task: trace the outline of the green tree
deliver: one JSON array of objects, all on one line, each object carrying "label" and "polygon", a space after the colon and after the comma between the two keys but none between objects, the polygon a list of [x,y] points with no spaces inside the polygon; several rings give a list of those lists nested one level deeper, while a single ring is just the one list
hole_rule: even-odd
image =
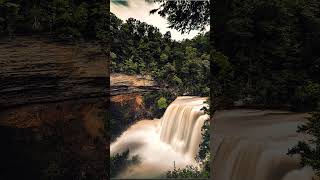
[{"label": "green tree", "polygon": [[128,167],[132,165],[134,165],[140,163],[141,160],[140,159],[138,156],[133,156],[130,160],[129,157],[129,150],[128,150],[124,152],[111,157],[110,160],[110,177],[115,177],[121,172]]},{"label": "green tree", "polygon": [[184,167],[186,168],[181,169],[177,169],[174,167],[173,171],[168,171],[166,175],[166,178],[201,178],[202,176],[201,172],[200,171],[197,167],[188,165],[188,166]]},{"label": "green tree", "polygon": [[2,33],[6,33],[11,37],[13,37],[16,29],[16,22],[19,16],[19,14],[20,4],[13,2],[8,1],[10,0],[4,0],[0,1],[0,23],[1,31]]},{"label": "green tree", "polygon": [[308,141],[300,141],[297,145],[290,149],[289,150],[288,154],[290,155],[299,154],[301,157],[301,165],[304,166],[311,166],[315,171],[317,175],[320,175],[320,113],[318,112],[317,112],[310,115],[312,116],[307,118],[308,121],[304,124],[299,126],[297,131],[298,133],[302,133],[308,135],[311,139]]},{"label": "green tree", "polygon": [[159,109],[163,109],[167,108],[168,105],[167,102],[166,98],[162,97],[159,99],[158,98],[157,105]]},{"label": "green tree", "polygon": [[187,1],[189,0],[177,1],[154,0],[157,2],[160,2],[160,7],[151,11],[150,13],[158,13],[161,17],[166,17],[169,23],[169,27],[179,30],[183,33],[190,32],[190,30],[205,30],[205,27],[209,25],[210,19],[210,12],[209,8],[210,2],[208,1]]}]

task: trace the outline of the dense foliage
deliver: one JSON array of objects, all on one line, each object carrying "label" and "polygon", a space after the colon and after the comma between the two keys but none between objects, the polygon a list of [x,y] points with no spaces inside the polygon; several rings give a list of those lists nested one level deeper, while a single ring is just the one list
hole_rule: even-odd
[{"label": "dense foliage", "polygon": [[111,71],[116,72],[121,72],[135,74],[151,74],[157,82],[164,88],[168,88],[173,94],[178,95],[186,94],[191,95],[197,95],[208,96],[209,92],[208,84],[209,68],[209,34],[200,34],[191,40],[185,40],[181,42],[177,42],[171,39],[170,31],[162,35],[158,28],[132,18],[130,18],[124,23],[119,19],[115,15],[111,14],[111,36],[113,37],[111,47]]},{"label": "dense foliage", "polygon": [[107,38],[108,22],[109,21],[108,14],[109,5],[106,1],[100,0],[89,1],[69,0],[34,0],[30,1],[26,0],[0,0],[0,35],[4,36],[7,35],[14,38],[15,34],[38,33],[50,33],[58,35],[60,38],[73,40],[81,38],[92,39],[103,39]]},{"label": "dense foliage", "polygon": [[167,107],[171,102],[175,100],[176,96],[169,91],[159,91],[157,92],[153,92],[144,94],[143,98],[144,104],[146,108],[146,111],[149,112],[150,116],[147,118],[161,118],[165,111]]},{"label": "dense foliage", "polygon": [[129,155],[129,150],[128,150],[124,152],[111,157],[110,160],[110,177],[113,178],[117,176],[122,171],[128,167],[132,165],[134,165],[140,163],[140,158],[137,156],[133,156],[130,160]]},{"label": "dense foliage", "polygon": [[180,168],[176,169],[174,166],[174,169],[172,171],[168,171],[166,175],[166,178],[203,178],[203,176],[201,172],[197,167],[189,165],[188,164],[185,168],[181,169]]},{"label": "dense foliage", "polygon": [[205,30],[206,26],[209,26],[210,17],[209,0],[201,1],[173,1],[157,0],[153,0],[160,3],[160,7],[151,11],[150,13],[157,13],[161,16],[167,18],[169,23],[169,27],[176,29],[183,33],[189,32],[192,30]]},{"label": "dense foliage", "polygon": [[299,126],[297,132],[302,133],[307,135],[311,138],[308,142],[302,141],[301,141],[294,147],[289,150],[288,154],[290,155],[297,154],[301,155],[301,164],[304,166],[311,166],[315,171],[317,175],[320,175],[320,114],[318,111],[317,113],[313,113],[312,116],[307,118],[309,120],[304,124]]},{"label": "dense foliage", "polygon": [[[306,110],[316,108],[319,97],[319,91],[315,91],[320,83],[319,77],[320,73],[319,63],[320,57],[319,51],[320,37],[320,2],[315,0],[300,1],[274,0],[269,1],[265,0],[260,1],[248,0],[243,1],[239,0],[231,0],[229,1],[214,1],[209,5],[204,6],[203,3],[190,3],[182,1],[178,2],[171,1],[169,2],[161,1],[161,7],[154,11],[166,17],[170,24],[177,24],[172,27],[178,30],[188,31],[193,29],[193,27],[203,27],[211,21],[211,57],[212,61],[211,66],[211,86],[214,92],[213,95],[217,96],[217,102],[220,106],[231,105],[235,101],[240,99],[249,98],[252,104],[259,104],[267,106],[289,106],[294,110]],[[202,9],[202,13],[198,12],[196,16],[191,16],[196,8]],[[206,18],[206,13],[211,8],[212,18]],[[193,26],[185,26],[192,22]],[[179,13],[182,9],[185,13]]]},{"label": "dense foliage", "polygon": [[221,27],[213,29],[215,48],[228,58],[225,61],[231,65],[227,68],[230,72],[228,76],[225,80],[227,84],[224,89],[226,94],[233,94],[232,98],[239,99],[249,97],[253,98],[254,104],[277,105],[289,105],[295,110],[303,110],[315,108],[317,100],[319,102],[319,94],[313,90],[318,87],[320,82],[318,78],[320,74],[319,62],[320,26],[320,3],[314,0],[300,1],[288,1],[284,0],[280,1],[275,0],[269,1],[254,1],[250,0],[242,1],[234,0],[227,4],[227,11],[218,15],[217,19],[222,18],[223,22],[214,24],[220,25]]}]

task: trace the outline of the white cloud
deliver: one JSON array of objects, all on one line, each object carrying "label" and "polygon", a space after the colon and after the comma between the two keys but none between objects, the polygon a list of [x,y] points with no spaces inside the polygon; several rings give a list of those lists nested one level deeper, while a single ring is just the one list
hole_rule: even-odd
[{"label": "white cloud", "polygon": [[116,15],[119,18],[124,21],[131,17],[136,19],[142,21],[159,28],[160,32],[163,33],[163,34],[170,30],[172,38],[178,41],[182,40],[183,39],[190,39],[197,35],[200,31],[193,30],[188,34],[182,34],[178,31],[177,30],[168,28],[168,24],[165,18],[163,18],[159,15],[155,13],[156,14],[149,15],[150,10],[157,8],[160,5],[153,3],[149,3],[144,0],[128,0],[128,4],[127,6],[120,4],[111,2],[110,7],[110,11]]}]

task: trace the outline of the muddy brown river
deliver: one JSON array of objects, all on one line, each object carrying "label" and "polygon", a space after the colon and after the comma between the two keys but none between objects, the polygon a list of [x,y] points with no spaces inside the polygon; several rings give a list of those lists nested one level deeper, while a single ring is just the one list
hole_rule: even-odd
[{"label": "muddy brown river", "polygon": [[297,126],[305,121],[305,117],[310,114],[304,113],[296,113],[284,111],[268,110],[240,109],[234,110],[226,110],[220,111],[215,114],[213,131],[211,134],[213,138],[212,150],[214,155],[214,159],[212,175],[213,179],[220,180],[311,180],[314,173],[310,167],[301,167],[299,163],[299,156],[287,156],[288,149],[296,144],[300,140],[308,138],[303,135],[296,133]]}]

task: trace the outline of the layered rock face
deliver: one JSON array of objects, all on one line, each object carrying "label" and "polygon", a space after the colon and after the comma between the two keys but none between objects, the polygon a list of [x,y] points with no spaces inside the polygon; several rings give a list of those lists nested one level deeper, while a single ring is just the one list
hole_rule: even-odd
[{"label": "layered rock face", "polygon": [[144,98],[146,94],[157,93],[161,88],[153,78],[149,75],[132,75],[121,73],[110,73],[110,107],[111,123],[114,124],[110,126],[111,137],[111,141],[115,141],[115,138],[119,136],[121,132],[139,120],[148,118],[152,118],[152,115],[145,103]]},{"label": "layered rock face", "polygon": [[102,53],[98,44],[92,43],[81,43],[77,45],[72,44],[55,42],[45,37],[37,36],[35,37],[17,37],[15,40],[3,39],[0,42],[0,106],[5,108],[20,105],[39,103],[44,103],[78,99],[103,97],[106,93],[106,89],[109,82],[106,80],[107,72],[107,63],[106,56]]},{"label": "layered rock face", "polygon": [[[7,179],[13,175],[10,169],[27,168],[19,175],[27,177],[41,177],[50,174],[49,170],[53,167],[59,170],[65,170],[60,173],[62,177],[76,178],[95,176],[102,180],[106,175],[105,164],[107,143],[105,130],[107,106],[107,91],[109,84],[107,62],[107,57],[101,50],[99,44],[92,42],[83,42],[73,43],[59,42],[45,35],[28,37],[24,36],[18,36],[12,40],[4,38],[0,40],[0,128],[5,130],[1,135],[1,139],[11,144],[2,150],[6,161],[2,162],[0,170],[5,172],[0,179]],[[24,158],[18,158],[18,153],[23,157],[29,156],[30,164],[21,163]],[[32,164],[43,163],[38,171],[32,168]],[[43,156],[41,160],[37,160],[36,156]],[[67,171],[74,172],[62,174]],[[52,140],[52,137],[59,140]],[[59,173],[54,175],[59,176]]]},{"label": "layered rock face", "polygon": [[110,95],[113,96],[121,95],[126,94],[141,94],[154,91],[160,90],[160,88],[150,75],[143,75],[145,76],[139,75],[130,75],[119,73],[112,73],[110,76]]}]

